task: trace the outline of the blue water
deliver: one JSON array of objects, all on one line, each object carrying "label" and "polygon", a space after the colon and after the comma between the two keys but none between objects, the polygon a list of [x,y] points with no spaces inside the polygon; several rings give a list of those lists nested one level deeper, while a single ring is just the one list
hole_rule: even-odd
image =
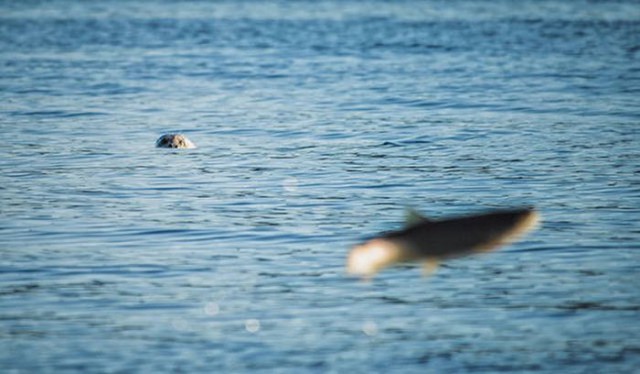
[{"label": "blue water", "polygon": [[[640,365],[640,10],[636,1],[218,1],[57,1],[0,2],[0,126],[3,141],[0,162],[0,365],[6,373],[85,372],[205,372],[432,373],[455,372],[633,373]],[[544,219],[539,230],[499,252],[447,262],[429,279],[412,267],[389,268],[369,283],[345,275],[345,258],[351,246],[382,231],[399,228],[407,205],[435,217],[527,205],[537,205]],[[154,149],[155,138],[166,132],[183,132],[199,146],[194,150]]]}]

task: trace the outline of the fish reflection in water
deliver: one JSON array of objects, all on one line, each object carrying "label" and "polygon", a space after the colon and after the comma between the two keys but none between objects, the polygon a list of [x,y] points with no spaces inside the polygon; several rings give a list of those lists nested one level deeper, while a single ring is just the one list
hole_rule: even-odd
[{"label": "fish reflection in water", "polygon": [[448,259],[492,250],[515,240],[536,227],[539,220],[538,212],[530,208],[499,211],[440,220],[431,220],[412,211],[406,228],[381,235],[363,244],[355,246],[348,255],[347,270],[350,274],[365,277],[371,277],[384,268],[400,263],[411,262],[423,262],[425,275],[436,269],[439,262]]}]

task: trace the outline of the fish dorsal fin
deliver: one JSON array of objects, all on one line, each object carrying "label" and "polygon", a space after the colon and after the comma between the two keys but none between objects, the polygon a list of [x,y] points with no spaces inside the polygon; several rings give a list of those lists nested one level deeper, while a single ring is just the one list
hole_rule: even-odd
[{"label": "fish dorsal fin", "polygon": [[428,222],[432,222],[433,221],[426,217],[416,210],[412,208],[407,208],[405,212],[405,227],[409,227]]}]

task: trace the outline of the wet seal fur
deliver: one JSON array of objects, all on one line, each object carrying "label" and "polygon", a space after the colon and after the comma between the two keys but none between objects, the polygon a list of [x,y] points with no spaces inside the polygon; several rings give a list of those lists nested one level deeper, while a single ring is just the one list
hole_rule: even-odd
[{"label": "wet seal fur", "polygon": [[196,148],[196,145],[183,134],[166,134],[158,138],[156,142],[156,147],[163,148],[170,148],[191,149]]},{"label": "wet seal fur", "polygon": [[408,262],[423,262],[425,275],[437,268],[438,263],[443,260],[492,250],[509,243],[535,228],[539,220],[539,215],[533,208],[506,210],[439,220],[431,220],[412,211],[406,229],[383,234],[363,244],[355,246],[348,255],[347,264],[348,274],[370,278],[382,269],[396,264]]}]

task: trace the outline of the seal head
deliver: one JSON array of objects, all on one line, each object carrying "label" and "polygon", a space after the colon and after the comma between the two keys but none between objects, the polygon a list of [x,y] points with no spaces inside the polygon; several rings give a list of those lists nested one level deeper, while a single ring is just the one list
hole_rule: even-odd
[{"label": "seal head", "polygon": [[165,134],[160,137],[156,142],[156,147],[163,148],[170,148],[191,149],[196,148],[196,145],[192,142],[185,136],[182,134]]}]

